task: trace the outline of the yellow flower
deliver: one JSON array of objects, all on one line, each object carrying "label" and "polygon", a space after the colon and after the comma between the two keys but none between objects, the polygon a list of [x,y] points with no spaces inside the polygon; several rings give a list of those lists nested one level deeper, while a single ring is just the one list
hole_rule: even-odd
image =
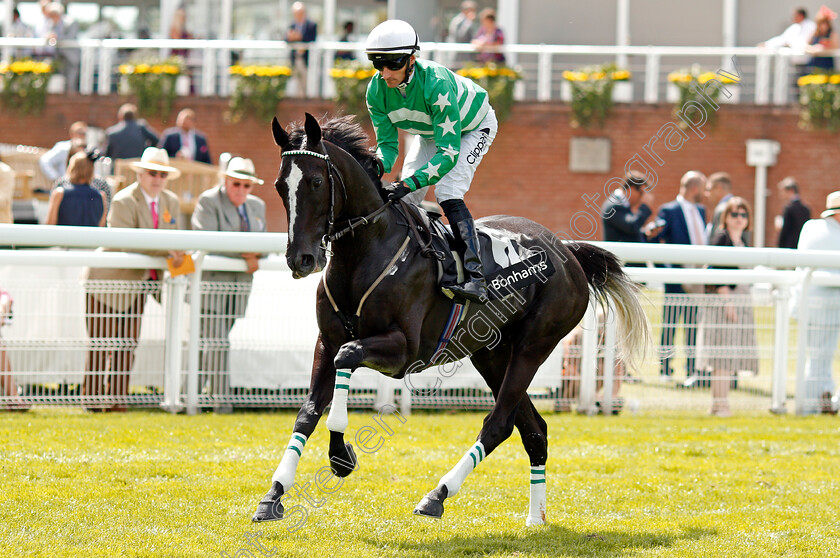
[{"label": "yellow flower", "polygon": [[829,83],[834,84],[840,84],[840,74],[833,74],[835,75],[831,75],[829,79]]},{"label": "yellow flower", "polygon": [[593,80],[601,80],[605,78],[606,74],[603,72],[596,72],[592,74],[591,73],[590,78]]},{"label": "yellow flower", "polygon": [[134,69],[134,73],[141,74],[150,73],[151,69],[151,65],[144,63],[142,63],[137,65]]},{"label": "yellow flower", "polygon": [[624,70],[619,70],[611,73],[611,79],[614,81],[625,81],[629,80],[631,76],[631,72]]}]

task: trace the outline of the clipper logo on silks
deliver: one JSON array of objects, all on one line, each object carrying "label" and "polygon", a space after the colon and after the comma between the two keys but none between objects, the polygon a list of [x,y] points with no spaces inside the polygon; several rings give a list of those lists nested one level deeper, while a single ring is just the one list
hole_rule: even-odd
[{"label": "clipper logo on silks", "polygon": [[482,133],[480,137],[479,141],[476,145],[467,155],[467,159],[466,159],[469,164],[474,164],[482,153],[482,152],[486,150],[488,142],[488,135],[490,131],[488,127],[480,130]]},{"label": "clipper logo on silks", "polygon": [[486,277],[489,300],[501,299],[513,292],[544,279],[555,273],[555,268],[545,252],[540,251],[531,255],[508,267]]}]

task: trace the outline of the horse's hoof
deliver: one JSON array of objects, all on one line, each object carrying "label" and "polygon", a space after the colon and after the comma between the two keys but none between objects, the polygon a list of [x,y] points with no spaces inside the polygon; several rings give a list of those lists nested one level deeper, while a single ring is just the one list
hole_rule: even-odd
[{"label": "horse's hoof", "polygon": [[347,443],[344,446],[346,455],[340,456],[335,455],[330,457],[330,462],[332,471],[335,476],[342,478],[349,476],[357,467],[357,458],[355,453],[351,444]]},{"label": "horse's hoof", "polygon": [[428,493],[420,502],[414,510],[413,514],[436,519],[440,519],[443,515],[444,509],[443,503],[448,494],[448,490],[444,484]]},{"label": "horse's hoof", "polygon": [[284,508],[281,502],[281,498],[284,492],[282,485],[278,482],[273,482],[272,487],[266,495],[258,505],[257,509],[252,519],[253,522],[260,522],[280,520],[283,519]]}]

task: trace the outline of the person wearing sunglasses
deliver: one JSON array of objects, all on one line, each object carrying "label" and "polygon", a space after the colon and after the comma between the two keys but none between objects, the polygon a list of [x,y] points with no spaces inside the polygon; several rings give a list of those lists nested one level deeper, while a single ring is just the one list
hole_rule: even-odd
[{"label": "person wearing sunglasses", "polygon": [[[727,416],[731,414],[728,398],[730,386],[737,386],[737,373],[747,371],[757,374],[759,370],[757,343],[749,285],[707,285],[706,293],[721,297],[703,308],[702,316],[703,348],[699,363],[701,368],[711,369],[711,380],[712,402],[710,413],[717,416]],[[751,224],[749,204],[744,198],[733,196],[726,202],[722,212],[720,226],[711,239],[710,245],[742,247],[749,246],[747,233]],[[737,267],[709,266],[718,269],[738,269]]]},{"label": "person wearing sunglasses", "polygon": [[436,199],[448,219],[459,245],[467,279],[464,284],[448,286],[455,296],[476,302],[486,302],[487,291],[474,219],[463,201],[477,168],[495,138],[498,125],[486,91],[474,82],[435,62],[417,59],[415,54],[419,49],[419,37],[410,24],[401,20],[387,20],[373,29],[366,41],[366,53],[378,73],[372,77],[367,90],[367,103],[377,142],[376,153],[386,173],[391,172],[399,154],[398,130],[403,129],[414,136],[403,163],[400,181],[384,186],[384,195],[391,201],[407,196],[409,202],[417,204],[424,198],[424,187],[434,184]]},{"label": "person wearing sunglasses", "polygon": [[[163,269],[129,269],[87,268],[83,276],[88,293],[86,310],[88,333],[91,340],[88,368],[83,385],[86,407],[93,411],[125,411],[129,386],[129,375],[133,365],[147,294],[160,300]],[[170,165],[168,153],[163,149],[149,147],[144,150],[140,160],[131,164],[131,168],[137,172],[137,181],[114,195],[107,216],[107,227],[146,229],[179,229],[180,203],[177,196],[166,189],[168,181],[179,176],[181,171]],[[139,251],[149,256],[170,256],[175,267],[181,266],[184,256],[184,251]],[[105,251],[123,251],[108,247]],[[163,366],[162,355],[158,365]],[[115,282],[111,286],[104,281]]]},{"label": "person wearing sunglasses", "polygon": [[[247,253],[233,254],[226,253],[220,255],[240,257],[246,262],[246,272],[219,271],[205,271],[203,275],[201,316],[199,330],[202,341],[199,362],[199,394],[211,398],[214,411],[218,413],[230,413],[233,409],[231,403],[225,398],[230,395],[229,370],[229,334],[236,320],[244,316],[251,289],[253,274],[259,267],[259,253]],[[265,182],[256,176],[254,164],[249,158],[232,157],[222,175],[222,183],[202,193],[191,218],[192,230],[239,232],[266,232],[266,206],[263,200],[252,194],[254,186],[261,185]]]}]

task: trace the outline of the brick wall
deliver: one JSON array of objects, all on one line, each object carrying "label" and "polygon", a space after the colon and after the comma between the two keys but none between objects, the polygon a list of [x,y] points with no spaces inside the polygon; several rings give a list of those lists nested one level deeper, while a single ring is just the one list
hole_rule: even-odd
[{"label": "brick wall", "polygon": [[[503,124],[474,181],[466,202],[476,217],[497,214],[523,215],[558,231],[570,232],[577,237],[587,237],[586,220],[578,212],[596,213],[586,207],[582,195],[599,196],[596,206],[604,200],[603,185],[611,176],[621,176],[625,163],[638,153],[654,168],[659,182],[654,191],[656,206],[675,198],[681,174],[692,168],[708,174],[726,170],[733,178],[735,194],[753,200],[755,169],[746,165],[746,139],[772,139],[782,143],[777,165],[768,170],[767,245],[776,245],[772,218],[782,210],[774,185],[789,174],[799,179],[803,199],[818,215],[829,192],[840,189],[840,178],[834,174],[838,151],[838,137],[824,132],[805,132],[798,128],[798,110],[794,107],[722,106],[714,127],[707,125],[701,130],[705,139],[688,130],[688,138],[677,151],[666,150],[661,139],[653,147],[664,163],[660,166],[642,150],[665,124],[676,121],[670,105],[617,106],[604,129],[582,130],[569,127],[569,107],[558,103],[516,105],[511,117]],[[213,157],[226,150],[252,158],[266,184],[255,192],[268,203],[270,231],[286,230],[286,214],[272,186],[279,162],[278,151],[272,140],[269,124],[248,120],[232,125],[223,118],[227,100],[211,98],[192,98],[176,105],[170,120],[148,119],[159,132],[171,124],[178,109],[188,105],[196,110],[198,127],[207,134]],[[47,146],[65,137],[69,124],[78,119],[103,128],[115,123],[120,97],[50,96],[46,110],[41,115],[24,117],[0,111],[0,142]],[[574,136],[608,137],[612,144],[611,173],[571,173],[569,169],[569,139]],[[330,102],[285,100],[278,105],[278,119],[284,124],[301,119],[306,111],[318,116],[332,109]],[[576,214],[577,235],[569,224]],[[599,229],[587,238],[601,239]]]}]

